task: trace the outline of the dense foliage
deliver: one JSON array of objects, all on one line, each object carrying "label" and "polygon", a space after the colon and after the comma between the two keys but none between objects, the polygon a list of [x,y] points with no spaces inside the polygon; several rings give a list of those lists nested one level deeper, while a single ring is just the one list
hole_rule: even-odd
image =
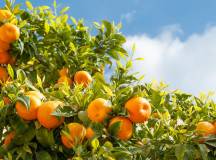
[{"label": "dense foliage", "polygon": [[[26,1],[27,9],[25,10],[20,9],[20,5],[15,5],[7,0],[5,2],[5,9],[10,10],[14,16],[6,21],[17,25],[20,29],[20,38],[11,44],[10,54],[16,59],[15,64],[4,65],[7,69],[10,79],[1,83],[0,108],[0,137],[1,141],[0,154],[6,160],[21,159],[25,160],[32,159],[44,160],[59,159],[65,160],[69,158],[79,160],[84,159],[95,160],[93,159],[124,160],[131,159],[142,160],[146,159],[153,160],[165,159],[190,160],[196,159],[211,160],[215,159],[216,155],[216,137],[214,134],[205,136],[204,137],[196,132],[196,127],[197,123],[203,121],[214,122],[216,119],[216,105],[209,95],[203,95],[199,97],[184,93],[179,90],[169,91],[166,84],[153,82],[151,83],[143,83],[142,77],[138,79],[136,75],[130,72],[134,60],[122,46],[126,41],[125,37],[120,33],[121,24],[116,25],[107,21],[103,21],[100,23],[94,22],[94,28],[90,29],[84,25],[84,21],[75,19],[66,14],[68,7],[64,8],[60,11],[56,7],[56,2],[54,1],[53,7],[45,6],[41,6],[34,8],[29,1]],[[18,100],[28,107],[30,106],[30,99],[24,93],[31,90],[38,91],[44,94],[43,102],[50,101],[61,101],[64,107],[58,107],[56,111],[51,114],[58,118],[65,117],[64,122],[59,127],[52,129],[47,129],[40,124],[37,120],[31,121],[23,120],[17,113],[15,106]],[[133,123],[133,134],[131,138],[127,140],[119,140],[116,135],[119,129],[119,124],[108,127],[110,118],[118,116],[128,117],[128,113],[125,107],[125,103],[130,99],[136,96],[143,97],[149,101],[151,105],[151,117],[143,123]],[[69,149],[64,146],[61,141],[62,130],[71,122],[76,122],[88,127],[92,128],[95,134],[93,138],[86,139]],[[89,104],[96,98],[102,98],[108,100],[112,110],[107,118],[101,123],[91,121],[87,115],[87,109]],[[73,80],[74,74],[78,71],[82,70],[86,71],[91,75],[93,80],[91,84],[86,87],[75,83],[70,86],[66,83],[57,83],[59,76],[59,71],[64,67],[68,68],[68,76]],[[3,146],[5,137],[15,130],[15,135],[10,144],[6,147]],[[109,80],[104,78],[104,74],[107,74],[105,69],[114,65],[115,67]],[[10,102],[6,104],[5,97],[8,97]],[[90,34],[93,29],[94,35]],[[2,25],[7,22],[1,22]],[[133,52],[136,52],[133,46]]]}]

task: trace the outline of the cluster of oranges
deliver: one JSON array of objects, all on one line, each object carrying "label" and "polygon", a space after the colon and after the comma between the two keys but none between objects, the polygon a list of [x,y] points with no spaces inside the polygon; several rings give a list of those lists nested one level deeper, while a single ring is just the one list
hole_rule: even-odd
[{"label": "cluster of oranges", "polygon": [[[151,107],[148,101],[145,99],[141,97],[134,97],[126,102],[125,107],[128,112],[129,116],[130,117],[116,116],[112,118],[111,118],[109,114],[112,110],[108,101],[102,98],[98,98],[94,100],[88,105],[87,110],[87,115],[89,119],[93,122],[99,123],[103,123],[105,120],[110,118],[108,125],[108,129],[109,128],[114,124],[119,122],[119,127],[117,132],[116,135],[118,139],[122,140],[126,140],[130,139],[133,134],[133,123],[142,123],[146,122],[149,118],[151,113]],[[68,148],[72,148],[75,144],[80,143],[86,138],[89,139],[95,136],[95,134],[94,130],[90,127],[86,129],[84,125],[77,123],[71,123],[67,125],[69,132],[63,131],[62,134],[61,139],[64,146]]]},{"label": "cluster of oranges", "polygon": [[[98,98],[90,102],[87,108],[86,112],[88,117],[92,122],[101,123],[105,122],[106,119],[110,119],[107,127],[109,128],[115,123],[119,122],[119,128],[116,134],[117,138],[121,140],[127,140],[132,137],[133,131],[133,123],[142,123],[148,120],[150,116],[151,112],[151,107],[147,100],[143,98],[139,97],[134,97],[126,102],[125,107],[128,112],[129,117],[117,116],[113,117],[109,114],[112,110],[108,101],[102,98]],[[48,129],[54,129],[60,126],[64,121],[64,117],[57,117],[51,114],[56,111],[57,107],[63,106],[63,103],[59,101],[48,101],[42,102],[43,99],[45,99],[44,95],[37,91],[29,91],[25,93],[25,96],[28,96],[30,100],[30,106],[28,109],[23,102],[17,101],[15,105],[17,115],[23,119],[27,121],[32,121],[36,120],[44,127]],[[86,127],[82,124],[73,122],[66,125],[66,129],[61,130],[61,140],[63,145],[67,148],[71,148],[78,144],[82,143],[83,139],[89,139],[94,138],[95,134],[94,130],[90,127]],[[5,138],[3,147],[7,147],[13,139],[16,132],[12,130]]]},{"label": "cluster of oranges", "polygon": [[[2,27],[1,25],[0,28],[0,65],[5,64],[14,64],[15,60],[15,58],[11,56],[9,52],[10,48],[10,44],[15,41],[19,39],[20,35],[20,33],[19,29],[16,25],[9,23],[4,23],[5,22],[6,22],[12,17],[12,13],[10,11],[6,10],[0,10],[0,22],[4,22],[3,23]],[[0,80],[4,82],[5,81],[7,80],[8,76],[6,69],[2,67],[0,67]]]},{"label": "cluster of oranges", "polygon": [[88,72],[84,71],[77,71],[74,76],[74,78],[70,78],[69,76],[69,72],[68,68],[62,68],[59,72],[60,78],[58,80],[58,84],[65,83],[71,86],[74,81],[77,84],[81,84],[85,87],[86,87],[92,82],[92,78],[90,74]]}]

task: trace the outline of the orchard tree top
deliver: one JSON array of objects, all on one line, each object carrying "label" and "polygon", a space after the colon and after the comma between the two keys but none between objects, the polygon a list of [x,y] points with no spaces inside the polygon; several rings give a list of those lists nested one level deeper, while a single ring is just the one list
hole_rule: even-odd
[{"label": "orchard tree top", "polygon": [[[7,0],[5,0],[5,8],[0,9],[0,87],[1,91],[0,100],[0,137],[1,141],[0,156],[5,159],[19,159],[23,160],[34,159],[62,160],[71,159],[79,160],[84,159],[94,160],[99,159],[117,160],[148,159],[154,160],[163,159],[184,160],[215,159],[216,153],[216,104],[210,99],[209,95],[198,97],[177,90],[169,91],[165,83],[145,83],[130,72],[134,60],[122,46],[127,41],[120,31],[121,24],[115,24],[104,20],[100,23],[94,22],[94,28],[98,32],[92,36],[89,28],[85,26],[83,20],[78,20],[66,14],[68,7],[64,8],[57,14],[55,1],[53,7],[45,6],[33,7],[30,1],[26,1],[27,10],[20,9],[20,5],[15,5]],[[104,67],[112,67],[113,63],[116,67],[108,81],[104,78],[105,72]]]}]

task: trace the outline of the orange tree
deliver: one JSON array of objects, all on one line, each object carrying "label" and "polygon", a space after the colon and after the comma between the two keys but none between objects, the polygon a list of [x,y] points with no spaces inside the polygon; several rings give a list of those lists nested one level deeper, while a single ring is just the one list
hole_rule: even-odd
[{"label": "orange tree", "polygon": [[[35,8],[26,0],[27,10],[21,10],[19,5],[15,5],[6,0],[4,11],[0,12],[1,27],[8,23],[15,25],[20,31],[19,39],[10,43],[5,52],[10,55],[13,62],[9,61],[2,63],[4,69],[9,73],[4,73],[1,81],[0,110],[0,135],[1,139],[0,156],[5,159],[51,159],[74,159],[78,160],[85,159],[93,160],[98,159],[118,160],[143,159],[175,159],[179,160],[208,159],[215,159],[216,153],[216,130],[215,126],[216,112],[216,104],[210,99],[210,95],[197,97],[177,90],[169,91],[164,83],[145,83],[130,72],[134,57],[129,57],[122,45],[126,41],[123,35],[119,32],[120,24],[116,25],[107,21],[100,23],[95,22],[94,26],[98,33],[94,35],[90,33],[89,28],[84,25],[82,20],[78,21],[66,14],[67,7],[63,9],[57,14],[55,1],[52,9],[46,5]],[[114,63],[116,67],[109,80],[104,78],[104,68]],[[121,56],[125,60],[124,64],[120,60]],[[3,42],[8,37],[2,37]]]}]

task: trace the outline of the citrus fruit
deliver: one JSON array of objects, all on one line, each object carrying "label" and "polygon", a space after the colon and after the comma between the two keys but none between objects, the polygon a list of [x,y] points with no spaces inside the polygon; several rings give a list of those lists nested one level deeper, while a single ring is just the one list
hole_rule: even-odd
[{"label": "citrus fruit", "polygon": [[79,71],[75,73],[74,78],[75,83],[80,84],[81,84],[85,87],[86,87],[92,82],[92,78],[90,74],[88,72],[84,71]]},{"label": "citrus fruit", "polygon": [[12,15],[12,13],[8,10],[0,9],[0,21],[4,21],[10,19]]},{"label": "citrus fruit", "polygon": [[15,136],[15,132],[13,131],[9,133],[8,133],[5,138],[3,144],[4,148],[8,148],[7,147],[11,142],[14,138]]},{"label": "citrus fruit", "polygon": [[0,27],[0,40],[5,42],[7,43],[11,43],[19,39],[20,34],[20,30],[19,29],[16,25],[8,23],[5,24]]},{"label": "citrus fruit", "polygon": [[0,52],[5,52],[9,50],[10,48],[10,44],[0,40]]},{"label": "citrus fruit", "polygon": [[7,69],[6,69],[2,67],[0,67],[0,81],[4,82],[8,80],[9,76],[7,72]]},{"label": "citrus fruit", "polygon": [[95,135],[95,133],[93,129],[89,127],[86,129],[86,138],[89,139],[93,138]]},{"label": "citrus fruit", "polygon": [[215,134],[215,129],[214,125],[209,122],[205,121],[201,122],[199,122],[196,127],[196,131],[199,132],[197,133],[203,136],[207,136],[211,134]]},{"label": "citrus fruit", "polygon": [[72,81],[71,78],[70,78],[66,76],[61,76],[58,80],[58,84],[65,83],[68,85],[72,85]]},{"label": "citrus fruit", "polygon": [[111,109],[108,103],[108,101],[102,98],[98,98],[94,100],[88,105],[87,112],[87,114],[90,120],[92,120],[94,122],[103,122],[108,116],[109,112],[111,112]]},{"label": "citrus fruit", "polygon": [[9,53],[7,52],[0,52],[0,64],[8,64],[11,57]]},{"label": "citrus fruit", "polygon": [[32,95],[37,97],[37,98],[41,99],[41,100],[45,98],[44,96],[41,92],[37,91],[28,91],[24,94],[28,95]]},{"label": "citrus fruit", "polygon": [[16,102],[15,107],[18,115],[25,120],[33,120],[37,119],[37,113],[38,109],[41,104],[41,100],[36,96],[32,95],[25,95],[30,98],[30,108],[28,109],[22,102],[18,101]]},{"label": "citrus fruit", "polygon": [[44,127],[48,129],[50,129],[55,128],[59,126],[63,123],[64,119],[64,117],[57,117],[51,114],[56,110],[56,108],[61,105],[62,105],[62,102],[58,101],[48,101],[44,103],[39,107],[37,115],[37,118],[40,124]]},{"label": "citrus fruit", "polygon": [[62,76],[67,76],[69,72],[69,69],[65,67],[63,68],[59,71],[60,78]]},{"label": "citrus fruit", "polygon": [[110,127],[115,123],[120,122],[120,125],[118,130],[116,134],[117,137],[122,140],[126,140],[130,139],[133,133],[133,128],[132,123],[128,118],[124,117],[123,117],[117,116],[119,117],[115,117],[110,120],[109,127]]},{"label": "citrus fruit", "polygon": [[125,107],[127,110],[128,111],[130,120],[135,123],[142,123],[148,120],[151,114],[151,107],[149,102],[145,99],[141,97],[135,97],[133,98],[132,98],[126,102]]},{"label": "citrus fruit", "polygon": [[82,143],[83,139],[84,139],[86,134],[86,130],[84,126],[82,124],[76,123],[71,123],[67,125],[67,131],[64,130],[61,134],[61,140],[63,144],[66,148],[72,148],[78,144]]}]

